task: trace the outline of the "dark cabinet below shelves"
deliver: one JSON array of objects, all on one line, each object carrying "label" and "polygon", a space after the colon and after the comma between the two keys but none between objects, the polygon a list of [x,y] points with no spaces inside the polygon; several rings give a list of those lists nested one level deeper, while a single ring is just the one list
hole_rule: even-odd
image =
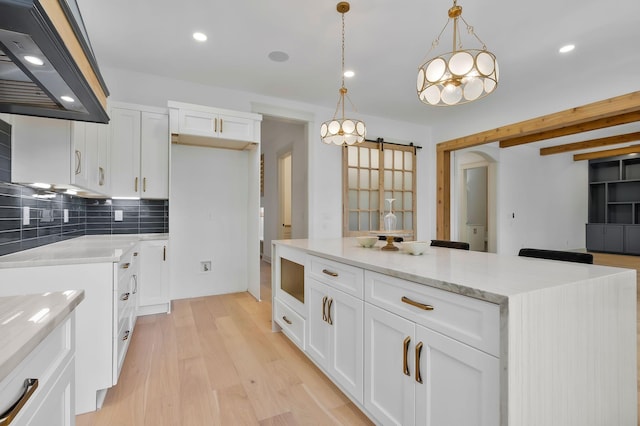
[{"label": "dark cabinet below shelves", "polygon": [[586,224],[586,247],[588,251],[595,251],[620,253],[624,252],[624,225],[598,224]]},{"label": "dark cabinet below shelves", "polygon": [[640,255],[640,225],[625,225],[624,244],[624,252],[626,253]]}]

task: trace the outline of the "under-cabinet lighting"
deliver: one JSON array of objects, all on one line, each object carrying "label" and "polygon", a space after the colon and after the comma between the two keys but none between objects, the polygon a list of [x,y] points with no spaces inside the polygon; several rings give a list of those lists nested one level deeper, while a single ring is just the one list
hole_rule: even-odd
[{"label": "under-cabinet lighting", "polygon": [[43,183],[34,183],[30,185],[33,187],[43,189],[50,189],[52,185],[51,184]]},{"label": "under-cabinet lighting", "polygon": [[65,194],[72,195],[77,195],[77,191],[72,189],[67,189],[65,192]]},{"label": "under-cabinet lighting", "polygon": [[141,198],[139,197],[112,197],[112,199],[117,200],[138,200]]},{"label": "under-cabinet lighting", "polygon": [[75,102],[75,99],[69,96],[65,95],[64,95],[60,97],[60,99],[66,102],[71,103]]}]

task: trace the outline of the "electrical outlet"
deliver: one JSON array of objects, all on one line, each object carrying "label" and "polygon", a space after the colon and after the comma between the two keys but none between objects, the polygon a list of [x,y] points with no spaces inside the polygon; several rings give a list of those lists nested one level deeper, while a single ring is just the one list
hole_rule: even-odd
[{"label": "electrical outlet", "polygon": [[201,261],[200,264],[200,272],[204,272],[203,273],[212,271],[211,270],[211,261]]}]

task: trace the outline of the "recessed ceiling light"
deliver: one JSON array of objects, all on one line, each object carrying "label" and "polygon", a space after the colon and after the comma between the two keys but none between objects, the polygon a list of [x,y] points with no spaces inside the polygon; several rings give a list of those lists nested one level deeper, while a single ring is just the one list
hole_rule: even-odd
[{"label": "recessed ceiling light", "polygon": [[44,61],[43,60],[39,58],[34,56],[27,55],[23,57],[26,61],[34,65],[40,66],[44,65]]},{"label": "recessed ceiling light", "polygon": [[560,53],[567,53],[575,49],[575,45],[571,44],[567,44],[569,45],[562,46],[559,50]]},{"label": "recessed ceiling light", "polygon": [[75,100],[75,99],[69,96],[65,95],[61,96],[60,99],[64,101],[69,103],[73,103]]},{"label": "recessed ceiling light", "polygon": [[194,34],[193,32],[193,37],[196,41],[203,42],[207,40],[207,36],[204,33],[200,32],[195,32]]},{"label": "recessed ceiling light", "polygon": [[354,76],[355,74],[355,72],[351,70],[348,70],[344,72],[344,76],[348,78],[350,78]]},{"label": "recessed ceiling light", "polygon": [[285,52],[281,51],[273,51],[268,54],[269,59],[270,59],[275,62],[284,62],[288,60],[289,59],[289,55]]}]

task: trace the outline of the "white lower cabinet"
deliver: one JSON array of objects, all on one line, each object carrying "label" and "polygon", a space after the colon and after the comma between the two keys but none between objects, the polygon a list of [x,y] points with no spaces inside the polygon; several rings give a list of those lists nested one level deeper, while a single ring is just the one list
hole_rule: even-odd
[{"label": "white lower cabinet", "polygon": [[151,240],[140,242],[140,262],[139,266],[140,280],[140,286],[138,296],[138,302],[137,315],[145,315],[161,313],[168,313],[170,309],[168,258],[168,240]]},{"label": "white lower cabinet", "polygon": [[307,322],[307,354],[314,360],[346,391],[359,402],[362,402],[364,385],[362,364],[363,354],[363,301],[325,284],[312,278],[307,278],[305,283],[308,287],[308,304],[309,308]]},{"label": "white lower cabinet", "polygon": [[[7,404],[7,401],[23,400],[23,406],[17,405],[15,417],[10,421],[12,425],[47,426],[75,426],[74,376],[75,346],[75,311],[69,317],[56,327],[0,384],[0,404]],[[24,379],[30,379],[29,384]],[[9,424],[0,421],[2,425]]]},{"label": "white lower cabinet", "polygon": [[426,328],[406,319],[367,303],[365,307],[365,407],[383,424],[448,426],[461,425],[469,426],[476,425],[489,426],[499,424],[499,360],[495,357]]}]

